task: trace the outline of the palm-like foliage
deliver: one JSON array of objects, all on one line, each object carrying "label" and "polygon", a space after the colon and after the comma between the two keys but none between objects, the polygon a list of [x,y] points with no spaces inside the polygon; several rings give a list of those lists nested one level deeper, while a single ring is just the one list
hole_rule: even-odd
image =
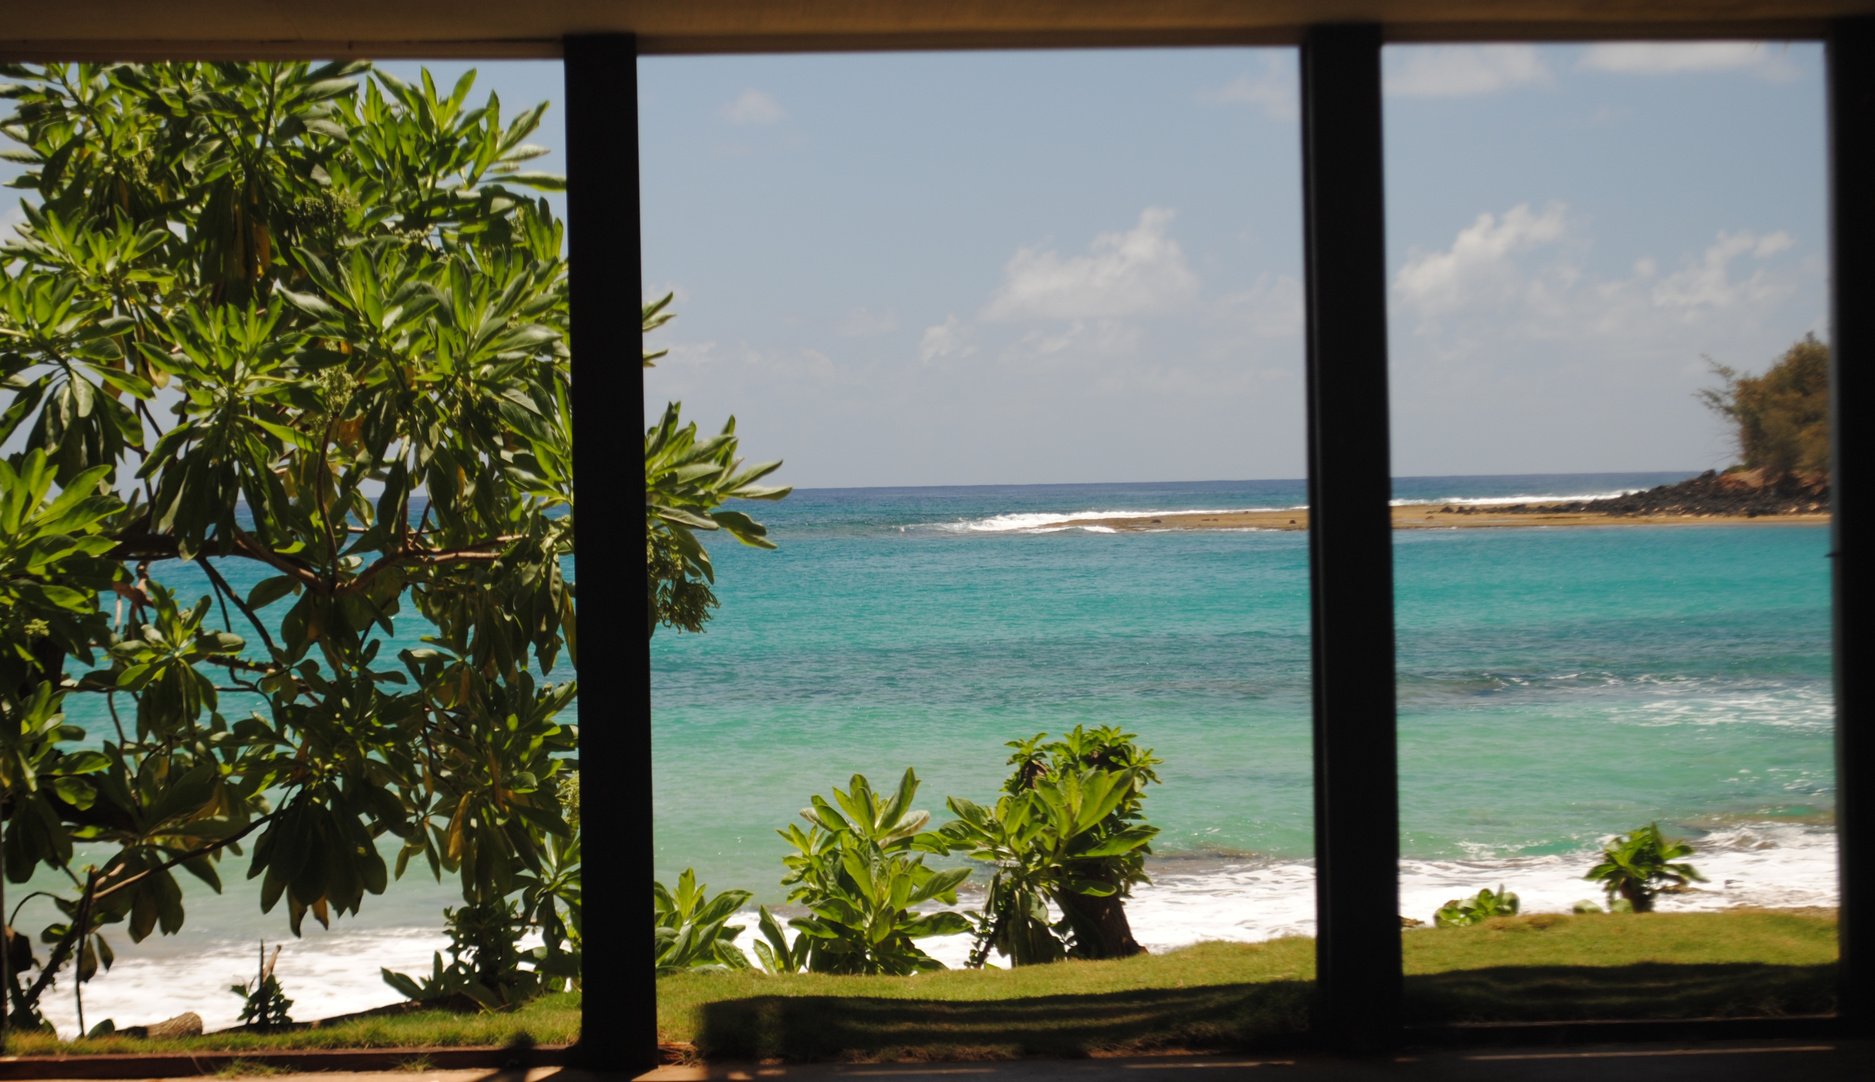
[{"label": "palm-like foliage", "polygon": [[1706,880],[1691,864],[1676,863],[1680,858],[1692,855],[1694,850],[1682,841],[1662,837],[1656,822],[1617,837],[1605,847],[1602,860],[1587,872],[1584,878],[1600,882],[1611,905],[1617,896],[1626,900],[1637,913],[1651,912],[1656,896],[1663,893],[1678,893],[1687,889],[1690,882]]},{"label": "palm-like foliage", "polygon": [[[928,936],[966,933],[971,925],[962,915],[951,911],[920,912],[928,903],[956,904],[958,885],[969,876],[969,868],[937,870],[924,865],[924,854],[945,852],[945,840],[923,831],[930,813],[911,808],[919,783],[909,768],[892,797],[874,793],[864,775],[853,775],[848,790],[833,789],[833,801],[817,795],[801,814],[811,826],[806,832],[793,825],[779,832],[794,850],[783,859],[789,871],[782,884],[791,887],[789,899],[807,906],[810,915],[789,922],[806,941],[805,967],[816,972],[901,974],[943,968],[914,942]],[[789,949],[780,944],[763,960],[771,969],[782,968],[800,952],[799,940]]]},{"label": "palm-like foliage", "polygon": [[[1068,956],[1103,957],[1136,952],[1121,903],[1133,885],[1146,881],[1143,864],[1158,829],[1143,822],[1145,787],[1158,779],[1152,768],[1159,760],[1133,742],[1135,736],[1112,727],[1077,727],[1060,741],[1046,742],[1046,734],[1011,743],[1014,770],[996,804],[988,808],[953,796],[947,804],[957,819],[942,829],[947,843],[994,867],[970,962],[980,967],[994,949],[1018,965],[1048,962]],[[1051,921],[1050,904],[1063,915]]]},{"label": "palm-like foliage", "polygon": [[656,968],[659,975],[689,970],[748,969],[750,963],[734,941],[744,928],[726,923],[752,896],[745,890],[728,890],[709,898],[706,885],[696,883],[693,868],[682,871],[675,891],[658,882],[654,883],[655,907]]}]

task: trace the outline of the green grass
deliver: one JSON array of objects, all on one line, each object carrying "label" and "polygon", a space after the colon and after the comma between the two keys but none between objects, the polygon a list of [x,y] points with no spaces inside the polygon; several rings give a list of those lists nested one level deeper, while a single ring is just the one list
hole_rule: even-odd
[{"label": "green grass", "polygon": [[1731,911],[1716,913],[1572,916],[1545,914],[1493,920],[1469,929],[1439,929],[1405,935],[1406,1005],[1410,1022],[1458,1022],[1815,1014],[1833,1011],[1837,937],[1834,911]]},{"label": "green grass", "polygon": [[7,1052],[16,1055],[85,1055],[105,1053],[161,1053],[213,1051],[254,1052],[341,1048],[413,1048],[437,1046],[482,1046],[507,1047],[569,1043],[579,1035],[580,997],[576,992],[545,996],[509,1013],[467,1013],[433,1010],[359,1018],[272,1034],[226,1033],[163,1040],[110,1036],[61,1042],[49,1034],[15,1032],[9,1039]]},{"label": "green grass", "polygon": [[[704,1059],[907,1060],[1132,1054],[1177,1049],[1210,1051],[1296,1042],[1307,1035],[1314,973],[1313,940],[1293,938],[1258,944],[1212,943],[1130,960],[983,971],[948,971],[903,978],[765,974],[744,972],[680,974],[659,981],[660,1035],[666,1041],[693,1044]],[[1408,1016],[1413,1023],[1766,1015],[1831,1011],[1837,938],[1834,912],[1739,911],[1719,913],[1577,916],[1546,914],[1496,919],[1471,928],[1414,930],[1403,934]]]}]

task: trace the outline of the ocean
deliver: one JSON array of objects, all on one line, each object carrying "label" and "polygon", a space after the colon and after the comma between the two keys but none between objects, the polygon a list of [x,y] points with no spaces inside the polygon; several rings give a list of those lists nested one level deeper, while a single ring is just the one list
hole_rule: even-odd
[{"label": "ocean", "polygon": [[[1299,507],[1305,484],[1276,481],[799,490],[783,502],[752,507],[781,548],[759,552],[724,538],[712,546],[722,607],[701,636],[660,631],[652,642],[657,873],[667,883],[688,866],[715,890],[740,887],[771,906],[783,901],[780,829],[809,801],[860,772],[886,786],[911,766],[922,781],[918,804],[942,821],[946,795],[989,801],[1006,773],[1007,741],[1083,725],[1121,725],[1165,760],[1145,811],[1162,833],[1129,910],[1138,939],[1155,950],[1206,939],[1252,940],[1313,931],[1307,538],[1296,531],[1111,531],[1075,521],[1176,511]],[[1836,904],[1827,538],[1824,526],[1684,526],[1395,532],[1401,823],[1401,913],[1426,920],[1445,899],[1501,885],[1521,895],[1525,910],[1560,910],[1599,894],[1581,878],[1605,837],[1651,822],[1690,841],[1709,883],[1663,908]],[[227,985],[251,977],[258,940],[288,942],[278,970],[297,1017],[312,1018],[392,1001],[376,968],[426,969],[452,889],[413,876],[330,930],[291,941],[282,912],[262,916],[236,857],[226,897],[191,895],[184,932],[135,947],[117,935],[118,966],[85,988],[86,1018],[132,1025],[190,1008],[213,1026],[231,1024],[241,1005]],[[1397,478],[1396,502],[1436,505],[1600,496],[1683,479],[1686,473]],[[74,1022],[68,985],[50,1013],[66,1033]],[[952,940],[933,953],[960,962],[968,943]],[[200,589],[186,568],[170,577],[179,589]],[[397,637],[414,641],[423,628],[400,620]]]}]

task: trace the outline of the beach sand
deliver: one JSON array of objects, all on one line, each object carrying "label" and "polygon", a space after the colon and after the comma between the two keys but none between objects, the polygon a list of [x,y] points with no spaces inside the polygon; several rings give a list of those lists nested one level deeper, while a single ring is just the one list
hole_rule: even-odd
[{"label": "beach sand", "polygon": [[[1506,528],[1609,526],[1746,525],[1762,526],[1828,524],[1829,514],[1728,515],[1708,514],[1639,514],[1625,515],[1578,511],[1542,511],[1540,505],[1524,505],[1533,509],[1514,512],[1502,507],[1425,504],[1392,507],[1392,524],[1395,529]],[[1222,512],[1165,513],[1144,517],[1129,516],[1063,521],[1058,525],[1085,528],[1105,528],[1117,531],[1188,530],[1305,530],[1310,518],[1305,509]]]}]

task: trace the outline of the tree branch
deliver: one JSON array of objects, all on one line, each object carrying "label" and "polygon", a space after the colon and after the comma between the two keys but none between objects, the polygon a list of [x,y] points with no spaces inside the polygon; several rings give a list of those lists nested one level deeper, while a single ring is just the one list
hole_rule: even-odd
[{"label": "tree branch", "polygon": [[240,610],[259,635],[272,656],[279,657],[280,651],[266,627],[258,620],[257,616],[245,602],[235,594],[228,582],[205,556],[198,556],[196,561],[202,568],[216,589],[223,597],[224,601],[233,600],[235,607]]}]

